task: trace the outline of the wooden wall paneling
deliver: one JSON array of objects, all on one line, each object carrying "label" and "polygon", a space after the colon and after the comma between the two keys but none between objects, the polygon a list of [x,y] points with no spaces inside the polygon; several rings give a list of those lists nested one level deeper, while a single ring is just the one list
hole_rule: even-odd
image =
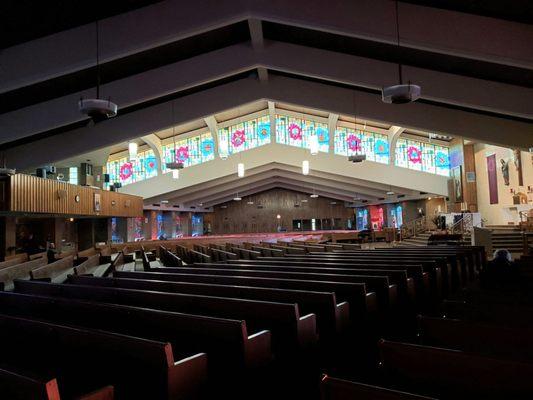
[{"label": "wooden wall paneling", "polygon": [[[9,202],[2,210],[16,212],[63,215],[107,216],[130,217],[142,216],[143,202],[141,197],[80,186],[48,179],[44,179],[29,175],[17,174],[9,178]],[[100,212],[94,210],[94,199],[95,193],[100,194]],[[80,198],[79,203],[74,200],[78,194]]]}]

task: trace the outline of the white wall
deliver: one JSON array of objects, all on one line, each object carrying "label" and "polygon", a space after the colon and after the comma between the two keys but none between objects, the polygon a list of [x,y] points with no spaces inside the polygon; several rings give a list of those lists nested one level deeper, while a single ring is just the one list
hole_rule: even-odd
[{"label": "white wall", "polygon": [[[506,225],[516,217],[516,212],[510,214],[504,209],[513,206],[513,195],[509,189],[513,189],[517,192],[522,192],[527,194],[528,186],[533,186],[533,155],[527,152],[521,152],[523,175],[523,186],[518,186],[518,173],[513,162],[514,158],[512,149],[482,144],[476,144],[474,148],[475,152],[476,178],[478,209],[487,224],[494,225]],[[488,181],[487,164],[486,157],[495,153],[497,164],[498,204],[490,204]],[[509,161],[509,186],[505,186],[500,162],[501,158]],[[533,207],[533,194],[529,193],[528,196],[530,207]]]}]

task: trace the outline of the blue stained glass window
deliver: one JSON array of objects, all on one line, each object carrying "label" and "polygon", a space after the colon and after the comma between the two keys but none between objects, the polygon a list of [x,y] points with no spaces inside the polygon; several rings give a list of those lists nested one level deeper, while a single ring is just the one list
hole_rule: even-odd
[{"label": "blue stained glass window", "polygon": [[230,155],[271,143],[270,117],[267,115],[219,129],[218,133],[219,145],[219,151],[220,155]]},{"label": "blue stained glass window", "polygon": [[136,160],[130,162],[127,156],[121,157],[117,159],[107,162],[106,167],[106,173],[110,175],[110,183],[120,182],[123,185],[125,185],[140,181],[157,175],[157,169],[158,161],[152,149],[148,150],[138,152]]},{"label": "blue stained glass window", "polygon": [[336,154],[347,156],[365,154],[367,160],[388,164],[389,160],[389,150],[388,139],[386,135],[373,132],[356,130],[346,127],[338,126],[335,133],[334,148]]},{"label": "blue stained glass window", "polygon": [[449,149],[446,147],[429,143],[403,138],[399,138],[397,142],[395,154],[395,165],[411,169],[445,176],[449,176]]},{"label": "blue stained glass window", "polygon": [[214,159],[214,143],[213,138],[210,132],[174,141],[162,146],[164,162],[163,167],[163,172],[165,173],[169,171],[166,167],[166,163],[178,161],[183,163],[185,168],[186,167],[199,164]]},{"label": "blue stained glass window", "polygon": [[326,123],[303,119],[285,115],[276,115],[276,139],[277,143],[303,148],[310,149],[311,137],[315,135],[318,137],[319,149],[320,152],[329,152],[329,136],[328,127]]}]

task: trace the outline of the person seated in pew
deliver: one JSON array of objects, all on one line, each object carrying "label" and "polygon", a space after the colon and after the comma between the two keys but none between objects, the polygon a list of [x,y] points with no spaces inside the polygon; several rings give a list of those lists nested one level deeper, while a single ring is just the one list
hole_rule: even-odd
[{"label": "person seated in pew", "polygon": [[481,271],[480,276],[480,280],[482,287],[491,287],[495,286],[502,287],[518,282],[519,270],[517,264],[513,262],[511,254],[507,249],[499,249],[494,252],[493,259],[488,263],[486,268]]},{"label": "person seated in pew", "polygon": [[55,262],[56,260],[56,256],[57,252],[55,246],[56,245],[52,242],[50,242],[48,243],[47,254],[47,259],[49,264]]}]

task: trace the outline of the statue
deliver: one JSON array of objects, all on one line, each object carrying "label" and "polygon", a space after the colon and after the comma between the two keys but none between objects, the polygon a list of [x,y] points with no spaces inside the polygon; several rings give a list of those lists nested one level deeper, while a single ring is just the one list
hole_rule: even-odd
[{"label": "statue", "polygon": [[509,181],[509,168],[508,161],[506,161],[503,159],[500,160],[501,164],[501,167],[502,173],[504,180],[504,184],[507,186],[509,186],[510,182]]},{"label": "statue", "polygon": [[521,153],[520,149],[513,149],[513,159],[516,170],[518,174],[518,176],[519,186],[523,186],[523,177],[522,170]]}]

